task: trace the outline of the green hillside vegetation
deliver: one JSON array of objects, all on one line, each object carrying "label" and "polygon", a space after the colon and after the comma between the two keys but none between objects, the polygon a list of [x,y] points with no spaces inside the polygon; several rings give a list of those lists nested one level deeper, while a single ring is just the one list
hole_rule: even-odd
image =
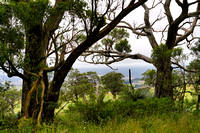
[{"label": "green hillside vegetation", "polygon": [[[117,133],[140,132],[164,133],[173,132],[190,132],[195,133],[200,131],[200,122],[199,118],[200,112],[196,108],[196,104],[197,96],[186,93],[183,107],[179,101],[171,101],[171,99],[166,98],[158,99],[154,97],[154,88],[147,87],[143,87],[132,90],[129,85],[125,84],[122,87],[115,98],[108,88],[108,91],[105,86],[99,86],[98,97],[96,94],[93,83],[100,79],[95,72],[81,73],[77,70],[71,71],[71,75],[63,88],[63,93],[61,93],[59,104],[55,112],[55,118],[54,123],[37,125],[35,120],[29,119],[18,119],[18,114],[21,107],[19,102],[15,107],[15,114],[9,113],[5,113],[5,116],[1,118],[0,124],[2,125],[0,132],[9,132],[13,133],[17,132],[24,133],[30,132],[43,133],[55,132],[64,133],[68,132],[73,133],[105,133],[110,132]],[[68,95],[71,93],[65,93],[66,90],[77,88],[81,89],[89,82],[91,88],[80,92],[77,100],[73,100],[73,95]],[[187,86],[187,92],[195,92],[195,89],[191,86]],[[80,79],[80,75],[85,77],[85,80],[82,76],[81,81],[76,80],[70,81],[70,77]],[[92,73],[93,77],[93,82],[89,80]],[[83,91],[86,94],[83,98]],[[137,83],[143,82],[145,81],[137,81]],[[95,74],[97,80],[94,80]],[[77,81],[75,85],[73,81]],[[122,76],[121,79],[123,81]]]},{"label": "green hillside vegetation", "polygon": [[[200,0],[87,0],[0,0],[0,72],[3,72],[2,79],[5,75],[9,78],[17,77],[22,84],[20,88],[18,86],[14,87],[9,81],[0,80],[0,133],[97,133],[130,133],[134,132],[145,133],[200,133],[200,36],[199,32],[200,8]],[[95,71],[81,72],[77,69],[72,68],[77,61],[95,65],[99,68],[96,64],[107,65],[112,71],[100,77]],[[134,79],[131,72],[136,67],[144,68],[145,64],[131,60],[139,60],[150,64],[153,69],[149,69],[142,74],[142,80]],[[123,74],[116,71],[122,66],[129,69],[129,77],[125,79]],[[86,64],[84,68],[91,68]],[[130,59],[128,61],[120,62],[126,59]],[[13,80],[16,84],[17,80]],[[82,64],[78,67],[83,67]]]},{"label": "green hillside vegetation", "polygon": [[[9,132],[13,133],[18,132],[23,133],[32,132],[43,133],[56,132],[84,133],[104,133],[111,132],[116,133],[139,132],[153,132],[157,133],[164,132],[162,133],[175,132],[190,132],[195,133],[200,131],[200,126],[199,113],[196,111],[186,111],[188,106],[192,104],[188,102],[185,106],[185,110],[177,110],[169,99],[148,99],[144,100],[139,100],[135,101],[123,102],[119,100],[112,101],[102,103],[102,105],[98,105],[98,103],[92,103],[86,106],[83,102],[76,105],[70,104],[57,116],[53,124],[47,125],[44,124],[36,127],[34,125],[35,122],[30,119],[27,120],[21,119],[17,122],[18,124],[13,126],[10,122],[7,128],[0,130],[0,132],[4,133]],[[11,118],[15,121],[17,117],[11,116],[6,119],[10,120]]]}]

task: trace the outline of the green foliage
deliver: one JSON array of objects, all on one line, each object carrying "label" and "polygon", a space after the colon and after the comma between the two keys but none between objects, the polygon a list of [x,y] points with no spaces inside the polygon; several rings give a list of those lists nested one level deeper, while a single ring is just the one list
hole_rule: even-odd
[{"label": "green foliage", "polygon": [[191,49],[192,50],[191,53],[195,58],[190,63],[187,67],[188,69],[196,71],[196,73],[189,73],[188,76],[190,79],[194,79],[192,80],[196,83],[195,87],[197,92],[199,89],[198,85],[200,85],[200,59],[199,61],[200,54],[200,44],[199,46],[200,42],[200,38]]},{"label": "green foliage", "polygon": [[109,91],[113,94],[114,98],[116,98],[116,94],[120,92],[124,87],[124,80],[122,78],[124,77],[123,74],[114,72],[109,72],[111,73],[108,73],[105,75],[101,77],[102,84],[104,85],[105,89]]},{"label": "green foliage", "polygon": [[[157,71],[153,69],[149,70],[151,69],[149,69],[141,75],[143,75],[142,81],[143,80],[146,82],[143,84],[153,87],[155,86],[155,84]],[[183,84],[183,74],[182,76],[181,71],[177,70],[173,70],[172,73],[172,84],[174,87],[178,87],[181,88]]]},{"label": "green foliage", "polygon": [[6,81],[4,85],[2,84],[0,84],[0,117],[3,118],[7,115],[13,114],[13,116],[15,112],[14,111],[15,106],[18,104],[19,104],[21,97],[21,92],[16,89],[13,89],[13,86],[10,84],[11,83]]},{"label": "green foliage", "polygon": [[133,50],[131,50],[131,45],[128,44],[128,40],[126,39],[122,40],[119,41],[119,42],[115,44],[115,49],[120,52],[129,53]]},{"label": "green foliage", "polygon": [[[22,29],[22,26],[18,23],[21,23],[13,17],[13,13],[14,7],[10,5],[2,5],[4,4],[0,5],[0,64],[2,64],[7,60],[13,61],[15,57],[19,57],[20,55],[21,50],[24,48],[24,38],[25,36]],[[16,59],[15,60],[16,62]]]},{"label": "green foliage", "polygon": [[200,58],[200,38],[194,45],[191,49],[191,51],[192,49],[191,54],[198,58]]},{"label": "green foliage", "polygon": [[[90,27],[91,29],[89,30],[93,30],[93,28],[95,28],[100,22],[102,25],[106,23],[105,22],[106,18],[101,14],[97,12],[98,8],[97,6],[96,9],[94,9],[94,7],[89,6],[91,3],[88,1],[82,1],[84,0],[76,1],[70,0],[70,1],[63,3],[65,4],[65,8],[69,11],[69,14],[73,16],[72,19],[73,22],[74,20],[74,16],[75,16],[80,19],[82,20],[80,21],[84,21],[85,25],[90,26],[88,25],[92,26]],[[86,33],[90,31],[87,31],[88,29],[86,26]],[[99,2],[98,0],[97,4]],[[63,6],[63,4],[60,5]]]},{"label": "green foliage", "polygon": [[[65,113],[61,114],[57,117],[52,125],[47,125],[43,124],[39,126],[35,126],[33,120],[29,119],[20,119],[18,122],[18,126],[12,126],[12,128],[2,130],[2,132],[34,132],[38,133],[43,132],[83,132],[87,133],[90,132],[94,133],[105,132],[131,132],[135,131],[142,132],[164,132],[162,131],[171,132],[200,132],[199,123],[199,114],[197,110],[192,113],[192,108],[188,108],[193,105],[191,102],[187,103],[187,108],[187,112],[179,112],[174,103],[170,99],[164,98],[159,99],[153,98],[154,99],[149,99],[133,101],[123,101],[119,100],[111,101],[106,101],[102,100],[98,102],[92,102],[88,104],[81,102],[76,103],[69,106],[69,110],[66,110]],[[186,110],[186,104],[185,107]]]},{"label": "green foliage", "polygon": [[96,72],[90,72],[92,71],[85,73],[81,73],[77,69],[70,71],[68,78],[68,79],[65,85],[66,89],[66,91],[63,91],[63,98],[68,101],[77,102],[79,98],[81,98],[85,101],[94,99],[93,100],[97,98],[95,94],[95,91],[99,88],[96,88],[97,84],[98,84],[100,79],[99,78]]},{"label": "green foliage", "polygon": [[114,44],[114,40],[113,40],[109,38],[104,38],[106,39],[102,39],[102,41],[101,41],[103,45],[112,46]]},{"label": "green foliage", "polygon": [[183,53],[183,48],[179,47],[178,48],[174,48],[172,51],[172,57],[174,57],[181,56]]},{"label": "green foliage", "polygon": [[49,1],[47,0],[37,0],[35,1],[31,1],[27,3],[28,2],[21,2],[13,6],[15,15],[21,22],[26,30],[28,30],[37,25],[41,25],[44,21],[46,16],[48,15]]},{"label": "green foliage", "polygon": [[131,46],[128,41],[127,39],[129,36],[129,34],[125,29],[121,28],[116,28],[110,32],[107,36],[106,38],[102,39],[101,43],[104,45],[105,45],[107,51],[108,49],[113,49],[113,47],[114,45],[114,49],[118,51],[119,52],[129,53],[133,50],[131,50]]},{"label": "green foliage", "polygon": [[199,110],[200,98],[199,100],[200,96],[199,98],[200,94],[200,60],[197,58],[192,61],[190,63],[187,67],[189,70],[193,70],[197,72],[193,73],[187,73],[187,78],[189,83],[192,83],[193,88],[194,86],[195,92],[193,92],[193,95],[192,95],[194,99],[198,99],[196,101],[196,109]]},{"label": "green foliage", "polygon": [[153,96],[153,95],[150,90],[150,88],[144,88],[130,89],[130,87],[127,87],[123,89],[123,90],[119,95],[119,99],[123,100],[124,101],[131,101],[129,100],[134,101],[138,101],[136,100],[141,99],[152,98]]},{"label": "green foliage", "polygon": [[[172,79],[173,93],[174,97],[177,97],[178,95],[182,95],[182,92],[181,93],[180,90],[182,91],[182,88],[184,87],[183,74],[181,71],[177,70],[173,70],[172,73]],[[153,69],[149,70],[148,70],[142,74],[143,76],[142,80],[146,81],[145,82],[144,84],[152,87],[155,87],[155,83],[157,74],[157,71]]]},{"label": "green foliage", "polygon": [[84,35],[83,34],[75,36],[75,41],[79,44],[84,41],[85,41],[87,37]]},{"label": "green foliage", "polygon": [[11,55],[13,56],[19,54],[24,47],[24,35],[20,30],[18,27],[11,27],[7,28],[9,27],[3,28],[4,27],[0,28],[0,48],[1,54],[0,54],[2,59],[10,57]]},{"label": "green foliage", "polygon": [[129,33],[127,32],[128,31],[122,28],[116,28],[112,30],[109,34],[110,35],[116,40],[120,40],[124,38],[128,38],[129,37]]},{"label": "green foliage", "polygon": [[20,102],[21,96],[21,92],[15,89],[12,88],[14,87],[10,84],[11,83],[7,81],[6,80],[4,84],[0,83],[0,123],[1,127],[0,125],[0,130],[7,127],[11,126],[14,119],[16,119],[17,116],[15,111],[13,110],[17,108],[16,107]]},{"label": "green foliage", "polygon": [[165,45],[167,44],[161,44],[158,46],[154,49],[153,48],[153,52],[151,56],[153,61],[153,63],[155,66],[159,66],[159,64],[164,64],[164,63],[169,61],[171,58],[175,58],[181,56],[181,55],[183,51],[183,49],[182,48],[178,48],[168,49],[169,48]]},{"label": "green foliage", "polygon": [[157,71],[154,69],[149,70],[151,69],[149,69],[141,75],[143,75],[142,81],[143,80],[146,82],[143,84],[154,87],[155,86],[156,78]]},{"label": "green foliage", "polygon": [[[193,82],[193,87],[195,88],[195,92],[196,94],[194,95],[200,95],[200,58],[199,60],[200,54],[200,38],[191,49],[192,50],[191,53],[194,57],[194,61],[193,59],[187,67],[190,70],[197,71],[194,73],[188,73],[187,75],[188,80],[189,78],[189,82]],[[198,105],[199,103],[199,98],[197,102],[197,107],[200,105]]]},{"label": "green foliage", "polygon": [[198,133],[200,130],[200,121],[198,115],[193,115],[189,113],[183,112],[181,113],[171,113],[170,112],[168,116],[163,117],[159,115],[151,115],[141,118],[136,119],[132,118],[127,118],[125,122],[120,122],[116,119],[113,119],[102,125],[95,125],[94,123],[90,123],[80,122],[80,119],[71,119],[75,114],[77,118],[78,117],[77,113],[59,116],[59,119],[56,119],[54,124],[50,125],[46,125],[44,124],[36,128],[33,127],[32,130],[28,125],[21,131],[14,127],[2,130],[0,132],[5,133],[9,132],[10,133],[16,133],[25,131],[25,129],[29,128],[28,133],[30,132],[41,133],[60,133],[64,132],[75,133],[105,133],[109,132],[116,133],[130,133],[134,132],[143,133],[141,132],[159,133],[163,132],[164,133],[178,132],[185,133]]},{"label": "green foliage", "polygon": [[8,6],[5,6],[1,4],[0,7],[0,25],[5,25],[9,24],[9,20],[12,16],[12,12],[11,14],[10,9]]},{"label": "green foliage", "polygon": [[69,106],[69,110],[70,112],[74,112],[78,111],[82,115],[84,122],[91,122],[97,124],[101,124],[99,123],[105,122],[109,120],[110,119],[108,118],[113,116],[113,111],[114,107],[112,105],[109,101],[105,102],[101,101],[103,102],[93,102],[85,104],[81,102],[79,102],[74,105]]},{"label": "green foliage", "polygon": [[155,115],[166,115],[171,113],[175,111],[175,108],[173,102],[169,99],[158,99],[154,98],[156,99],[149,99],[133,101],[120,101],[122,100],[110,101],[94,102],[89,104],[85,104],[81,102],[74,104],[69,106],[69,111],[72,112],[77,112],[77,111],[81,114],[84,121],[87,122],[91,122],[97,124],[105,124],[110,120],[114,119],[115,117],[120,122],[125,122],[123,121],[127,119],[127,117],[138,118],[145,118],[146,116]]},{"label": "green foliage", "polygon": [[22,118],[17,122],[19,122],[17,128],[18,131],[22,133],[33,132],[34,132],[35,125],[36,125],[34,121],[32,119],[28,119]]},{"label": "green foliage", "polygon": [[190,62],[190,63],[187,67],[189,68],[187,69],[195,70],[199,72],[200,72],[200,60],[198,59],[194,59],[194,60]]},{"label": "green foliage", "polygon": [[153,61],[153,64],[156,66],[160,66],[158,65],[163,64],[168,61],[169,61],[170,57],[171,59],[172,54],[172,50],[169,50],[167,46],[164,44],[162,44],[158,46],[154,49],[153,48],[153,52],[151,56]]},{"label": "green foliage", "polygon": [[177,70],[173,70],[172,73],[172,83],[175,88],[178,87],[178,88],[182,88],[184,84],[183,81],[183,74],[182,76],[181,71]]}]

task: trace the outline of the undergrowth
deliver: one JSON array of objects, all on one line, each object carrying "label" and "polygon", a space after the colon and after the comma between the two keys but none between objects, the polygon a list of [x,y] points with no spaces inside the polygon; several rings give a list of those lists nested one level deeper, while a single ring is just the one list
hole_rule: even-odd
[{"label": "undergrowth", "polygon": [[57,116],[53,124],[42,124],[39,126],[35,126],[35,122],[30,119],[20,119],[17,124],[11,127],[0,130],[0,133],[33,133],[31,132],[40,133],[129,133],[136,132],[165,133],[171,132],[184,133],[189,133],[187,132],[195,133],[200,132],[200,126],[199,111],[188,112],[187,109],[178,110],[175,104],[168,99],[158,99],[149,99],[133,101],[127,101],[127,102],[120,100],[110,101],[106,101],[102,103],[93,102],[89,103],[82,103],[80,102],[69,106],[69,109]]}]

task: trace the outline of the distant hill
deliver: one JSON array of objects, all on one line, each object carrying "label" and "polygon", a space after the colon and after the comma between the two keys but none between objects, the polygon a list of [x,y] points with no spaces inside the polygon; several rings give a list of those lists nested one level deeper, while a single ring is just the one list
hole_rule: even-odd
[{"label": "distant hill", "polygon": [[[143,87],[144,86],[144,82],[145,81],[141,80],[141,78],[133,78],[131,81],[132,85],[136,88]],[[128,84],[129,84],[129,80],[128,77],[126,77],[124,78],[125,82],[123,83]]]},{"label": "distant hill", "polygon": [[[134,78],[142,78],[142,75],[140,75],[149,69],[154,69],[152,68],[156,69],[155,68],[151,66],[147,66],[143,65],[145,66],[132,66],[120,67],[116,67],[116,69],[118,69],[114,71],[119,72],[121,73],[126,77],[130,76],[129,75],[129,69],[131,69],[131,76]],[[106,67],[101,67],[85,68],[76,68],[81,72],[96,71],[98,75],[105,75],[105,74],[113,71],[115,70],[110,69],[109,67],[105,66]]]},{"label": "distant hill", "polygon": [[[141,78],[132,78],[131,81],[133,83],[140,81],[141,81]],[[125,77],[124,80],[126,81],[123,83],[128,84],[129,84],[129,77]]]},{"label": "distant hill", "polygon": [[[132,66],[120,67],[116,68],[117,70],[114,71],[118,72],[122,73],[125,77],[125,82],[126,84],[129,83],[129,78],[128,80],[129,73],[129,69],[131,69],[132,83],[137,82],[135,81],[140,81],[142,77],[142,75],[140,75],[149,69],[153,69],[153,67],[145,66],[146,65],[142,66]],[[80,72],[84,72],[93,71],[97,72],[98,75],[105,75],[105,74],[113,71],[115,70],[113,70],[106,66],[102,67],[98,67],[99,66],[95,67],[87,67],[89,68],[83,67],[77,68]],[[18,77],[8,78],[6,74],[1,71],[0,72],[0,80],[1,78],[0,82],[4,82],[5,80],[10,81],[11,81],[12,84],[16,86],[22,86],[22,80],[19,78]]]}]

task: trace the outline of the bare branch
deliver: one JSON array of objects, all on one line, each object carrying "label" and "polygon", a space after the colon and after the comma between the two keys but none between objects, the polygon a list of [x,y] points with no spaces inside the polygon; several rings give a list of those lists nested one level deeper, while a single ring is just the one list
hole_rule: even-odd
[{"label": "bare branch", "polygon": [[169,23],[171,24],[173,21],[173,19],[170,9],[171,0],[166,0],[166,1],[164,5],[165,12]]},{"label": "bare branch", "polygon": [[179,66],[177,67],[184,70],[185,71],[193,73],[194,73],[198,72],[193,70],[187,69],[181,65],[177,62],[172,62],[172,64]]},{"label": "bare branch", "polygon": [[[181,41],[185,39],[190,35],[193,33],[195,27],[196,27],[199,17],[195,17],[192,23],[192,24],[188,30],[184,28],[185,31],[184,35],[182,35],[182,36],[177,38],[175,42],[176,45]],[[200,14],[199,9],[200,11],[200,2],[197,7],[196,11]],[[183,30],[183,27],[181,27],[182,28]]]},{"label": "bare branch", "polygon": [[[93,64],[111,64],[115,62],[119,62],[125,59],[139,59],[144,61],[148,63],[152,63],[152,59],[144,55],[137,53],[139,54],[133,54],[123,53],[116,51],[112,51],[114,50],[110,51],[109,50],[107,51],[100,50],[96,51],[86,51],[86,54],[88,55],[82,55],[85,56],[84,59],[85,62]],[[93,60],[92,61],[88,61],[87,59],[91,54],[93,59]],[[96,54],[97,55],[92,55],[92,54]],[[96,59],[95,61],[94,59],[95,57]],[[99,60],[100,58],[101,60],[101,61]]]},{"label": "bare branch", "polygon": [[5,72],[7,73],[8,77],[18,76],[19,77],[26,81],[28,81],[28,79],[24,74],[20,73],[14,65],[12,61],[10,59],[6,59],[8,63],[9,69],[6,68],[6,66],[4,66],[5,62],[1,64],[1,69]]},{"label": "bare branch", "polygon": [[157,43],[152,31],[152,27],[149,20],[149,8],[144,4],[143,3],[143,7],[145,10],[144,20],[145,24],[144,32],[146,32],[147,36],[152,47],[153,48],[157,47],[158,45],[158,43]]}]

